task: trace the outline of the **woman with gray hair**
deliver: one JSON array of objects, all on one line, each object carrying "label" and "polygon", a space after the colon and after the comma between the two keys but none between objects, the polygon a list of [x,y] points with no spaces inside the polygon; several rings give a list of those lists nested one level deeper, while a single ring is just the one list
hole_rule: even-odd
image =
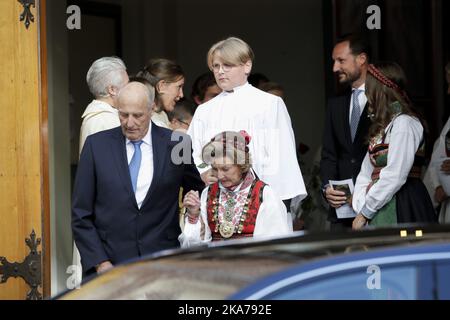
[{"label": "woman with gray hair", "polygon": [[103,57],[95,61],[88,70],[86,78],[89,89],[94,97],[93,101],[86,108],[82,116],[83,120],[80,131],[80,142],[79,149],[80,153],[87,137],[91,134],[116,127],[120,125],[117,109],[115,107],[117,97],[120,89],[128,83],[129,79],[124,62],[119,57]]},{"label": "woman with gray hair", "polygon": [[285,206],[279,197],[270,187],[260,180],[252,168],[252,163],[248,147],[251,137],[244,131],[237,132],[231,131],[225,131],[216,135],[203,147],[202,154],[203,165],[210,165],[218,178],[218,182],[212,184],[204,189],[200,198],[197,191],[191,191],[186,194],[183,203],[187,209],[183,233],[178,237],[182,247],[187,247],[207,242],[247,237],[282,236],[292,232],[292,225],[288,220]]}]

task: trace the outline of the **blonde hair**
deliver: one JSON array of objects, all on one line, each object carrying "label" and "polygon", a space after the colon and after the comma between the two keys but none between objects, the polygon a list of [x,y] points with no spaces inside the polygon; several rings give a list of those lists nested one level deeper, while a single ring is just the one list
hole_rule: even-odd
[{"label": "blonde hair", "polygon": [[254,58],[254,54],[252,50],[248,44],[242,40],[238,38],[234,37],[230,37],[226,39],[218,42],[211,47],[208,52],[207,57],[207,64],[210,70],[212,70],[213,59],[217,55],[226,63],[233,65],[245,64],[249,61],[253,62]]},{"label": "blonde hair", "polygon": [[216,159],[223,159],[227,158],[240,168],[242,174],[247,173],[251,167],[251,159],[248,146],[249,140],[247,140],[241,133],[232,131],[224,131],[213,137],[210,142],[205,145],[202,150],[202,158],[203,162],[209,165],[212,165]]}]

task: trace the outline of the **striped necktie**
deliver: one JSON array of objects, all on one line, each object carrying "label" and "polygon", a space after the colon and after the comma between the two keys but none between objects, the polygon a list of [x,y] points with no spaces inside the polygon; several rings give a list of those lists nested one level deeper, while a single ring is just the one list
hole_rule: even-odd
[{"label": "striped necktie", "polygon": [[351,115],[350,124],[352,143],[353,142],[355,137],[358,126],[359,121],[361,112],[360,110],[359,95],[363,90],[354,89],[352,95],[352,111]]}]

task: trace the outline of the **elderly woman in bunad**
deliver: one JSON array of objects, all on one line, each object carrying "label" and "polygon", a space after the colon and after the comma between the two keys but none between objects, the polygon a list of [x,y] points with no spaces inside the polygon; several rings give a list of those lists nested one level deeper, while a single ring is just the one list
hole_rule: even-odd
[{"label": "elderly woman in bunad", "polygon": [[246,237],[279,236],[292,233],[292,226],[288,222],[286,208],[281,200],[268,185],[259,179],[251,168],[251,161],[248,147],[251,137],[244,131],[239,132],[225,131],[217,135],[203,147],[202,153],[203,165],[210,165],[218,178],[218,182],[212,184],[204,189],[200,198],[197,192],[192,191],[186,194],[183,204],[187,208],[184,231],[179,238],[182,248],[211,241],[241,238]]},{"label": "elderly woman in bunad", "polygon": [[421,170],[424,160],[424,127],[421,119],[414,109],[404,89],[406,80],[402,68],[394,63],[382,63],[369,66],[366,81],[366,93],[368,100],[372,123],[369,132],[369,148],[356,181],[352,202],[354,210],[358,213],[353,222],[353,229],[359,229],[368,224],[375,226],[384,226],[395,225],[399,223],[417,222],[426,223],[436,221],[432,203],[427,191],[421,179]]}]

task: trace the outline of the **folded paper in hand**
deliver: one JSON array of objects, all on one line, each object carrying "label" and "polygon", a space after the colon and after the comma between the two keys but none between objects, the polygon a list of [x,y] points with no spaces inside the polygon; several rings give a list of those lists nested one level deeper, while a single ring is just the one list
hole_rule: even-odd
[{"label": "folded paper in hand", "polygon": [[[330,180],[329,183],[331,187],[335,190],[344,191],[348,201],[352,194],[353,194],[354,188],[353,180],[351,179],[348,179],[344,180]],[[351,205],[347,203],[336,209],[336,214],[338,219],[350,218],[354,218],[356,215]]]}]

